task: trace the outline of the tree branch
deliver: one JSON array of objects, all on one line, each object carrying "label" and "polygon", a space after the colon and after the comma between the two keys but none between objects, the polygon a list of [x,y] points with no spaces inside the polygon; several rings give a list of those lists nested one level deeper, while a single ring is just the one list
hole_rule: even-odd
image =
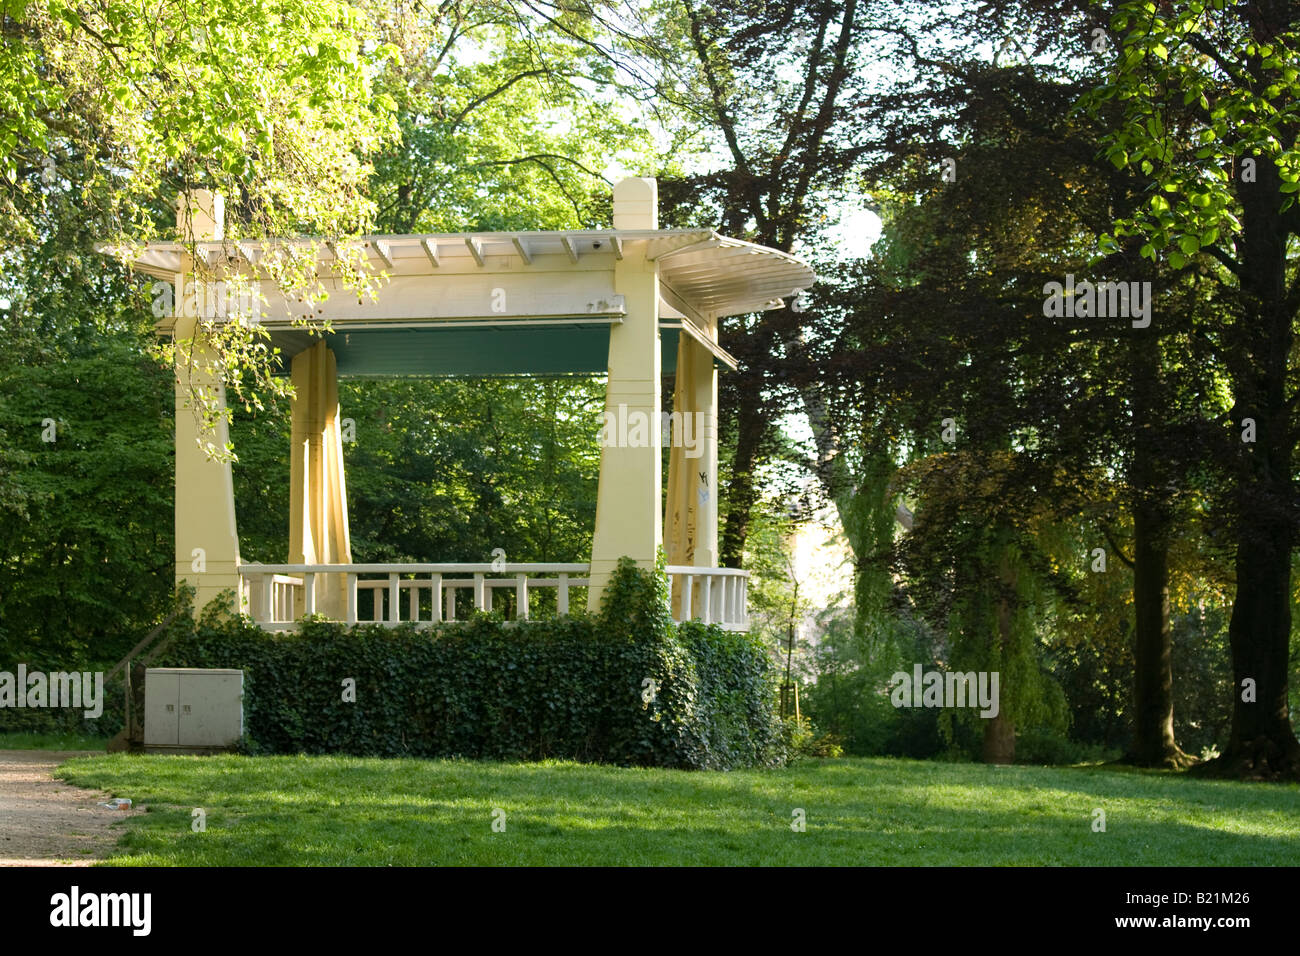
[{"label": "tree branch", "polygon": [[1121,548],[1114,538],[1109,527],[1102,525],[1101,528],[1103,535],[1121,561],[1130,568],[1135,568],[1134,561],[1125,556]]}]

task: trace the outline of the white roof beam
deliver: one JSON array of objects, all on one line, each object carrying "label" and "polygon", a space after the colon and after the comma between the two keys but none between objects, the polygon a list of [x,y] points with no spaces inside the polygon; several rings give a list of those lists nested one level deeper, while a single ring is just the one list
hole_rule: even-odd
[{"label": "white roof beam", "polygon": [[468,235],[465,239],[465,243],[471,254],[479,267],[483,267],[485,264],[481,241],[476,237]]},{"label": "white roof beam", "polygon": [[250,242],[237,243],[237,248],[241,256],[251,265],[255,265],[260,259],[262,254],[262,250],[254,244]]},{"label": "white roof beam", "polygon": [[698,252],[715,248],[721,244],[721,239],[715,236],[709,238],[672,249],[653,257],[657,261],[662,261],[681,254]]},{"label": "white roof beam", "polygon": [[437,241],[426,238],[421,240],[420,245],[426,256],[435,268],[440,266],[438,247]]}]

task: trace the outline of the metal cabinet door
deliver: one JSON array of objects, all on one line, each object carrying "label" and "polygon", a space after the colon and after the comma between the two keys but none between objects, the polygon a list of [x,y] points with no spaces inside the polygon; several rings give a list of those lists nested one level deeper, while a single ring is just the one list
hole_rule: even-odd
[{"label": "metal cabinet door", "polygon": [[179,742],[180,723],[180,675],[171,673],[149,673],[146,678],[144,740],[145,746],[176,746]]},{"label": "metal cabinet door", "polygon": [[229,747],[238,743],[242,735],[242,673],[190,673],[182,676],[179,692],[179,741],[182,746],[195,747]]}]

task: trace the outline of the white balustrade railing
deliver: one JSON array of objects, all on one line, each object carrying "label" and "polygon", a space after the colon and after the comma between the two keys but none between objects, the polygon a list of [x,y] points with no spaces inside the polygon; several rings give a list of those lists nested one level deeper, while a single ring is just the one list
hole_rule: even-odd
[{"label": "white balustrade railing", "polygon": [[[511,564],[495,567],[491,564],[444,563],[440,564],[350,564],[240,565],[240,572],[247,584],[248,611],[259,624],[290,625],[299,617],[328,609],[330,584],[335,586],[342,621],[353,624],[363,619],[362,610],[370,611],[363,620],[393,624],[405,622],[434,623],[464,619],[459,609],[492,610],[496,590],[509,589],[515,597],[509,615],[516,620],[530,617],[530,592],[542,587],[556,589],[555,609],[558,614],[568,614],[571,588],[589,586],[588,564]],[[468,592],[468,601],[456,600],[461,591]]]},{"label": "white balustrade railing", "polygon": [[[291,627],[299,617],[325,611],[332,602],[346,623],[359,623],[364,609],[370,612],[363,620],[394,625],[405,622],[428,624],[463,620],[470,609],[486,611],[502,602],[510,619],[529,619],[533,604],[531,594],[539,589],[555,589],[554,612],[567,615],[571,604],[570,589],[589,587],[589,564],[505,564],[442,563],[438,564],[245,564],[240,566],[248,612],[258,624],[279,628]],[[747,627],[747,570],[668,566],[677,620],[697,619],[740,631]],[[497,590],[513,591],[513,601],[494,602]],[[465,591],[467,600],[457,600]]]},{"label": "white balustrade railing", "polygon": [[265,578],[259,579],[258,583],[264,588],[268,588],[270,592],[270,604],[268,609],[272,620],[290,620],[294,619],[295,597],[301,590],[304,579],[285,574],[272,574]]},{"label": "white balustrade railing", "polygon": [[675,621],[698,619],[707,624],[716,624],[727,630],[744,630],[748,629],[747,594],[749,572],[741,569],[670,565],[666,568],[671,584],[671,595]]}]

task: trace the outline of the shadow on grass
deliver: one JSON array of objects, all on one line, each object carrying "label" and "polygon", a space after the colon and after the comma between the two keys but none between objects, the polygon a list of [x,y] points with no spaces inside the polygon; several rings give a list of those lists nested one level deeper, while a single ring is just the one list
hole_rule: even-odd
[{"label": "shadow on grass", "polygon": [[[153,812],[134,819],[114,863],[201,865],[544,865],[627,864],[684,865],[1289,865],[1300,853],[1300,822],[1292,810],[1294,793],[1236,785],[1104,772],[878,760],[815,761],[778,771],[703,773],[585,766],[343,758],[106,758],[72,761],[64,772],[73,782],[102,787],[151,805]],[[207,812],[207,832],[192,833],[190,812],[196,806]],[[1097,808],[1106,812],[1106,832],[1092,831]],[[807,822],[804,833],[791,829],[799,810]]]}]

